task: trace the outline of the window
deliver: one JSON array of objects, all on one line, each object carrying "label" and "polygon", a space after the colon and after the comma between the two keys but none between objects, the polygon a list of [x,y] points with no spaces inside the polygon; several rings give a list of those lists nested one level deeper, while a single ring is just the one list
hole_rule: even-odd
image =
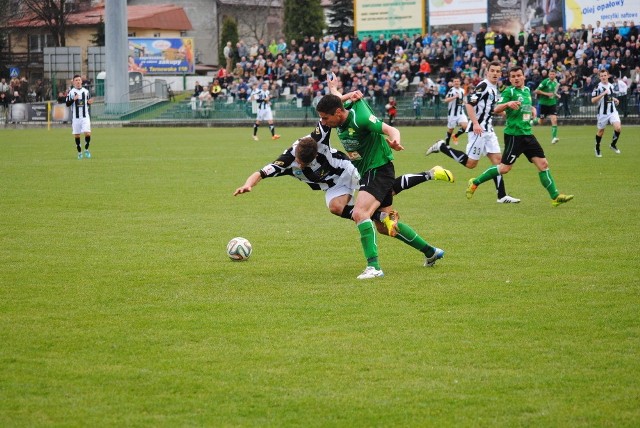
[{"label": "window", "polygon": [[129,34],[128,32],[128,37],[136,37],[136,33],[134,32],[130,32]]},{"label": "window", "polygon": [[51,35],[47,34],[33,34],[29,36],[29,52],[42,52],[45,47],[54,47],[55,43],[54,39]]},{"label": "window", "polygon": [[187,37],[187,31],[180,31],[180,36],[183,37]]},{"label": "window", "polygon": [[159,38],[161,37],[161,33],[154,33],[153,37],[155,38]]}]

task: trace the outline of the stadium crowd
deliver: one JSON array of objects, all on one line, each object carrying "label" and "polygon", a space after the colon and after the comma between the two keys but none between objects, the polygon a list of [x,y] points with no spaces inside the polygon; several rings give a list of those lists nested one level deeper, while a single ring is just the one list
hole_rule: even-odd
[{"label": "stadium crowd", "polygon": [[499,85],[509,85],[507,74],[508,66],[517,64],[523,67],[527,86],[534,90],[552,68],[558,72],[565,117],[570,115],[568,99],[578,96],[590,96],[591,91],[598,83],[598,69],[608,69],[623,101],[621,112],[626,115],[627,98],[621,93],[624,89],[636,101],[640,93],[640,42],[638,38],[639,29],[633,21],[618,28],[612,23],[604,27],[583,26],[579,29],[549,28],[542,31],[532,30],[515,34],[483,27],[477,33],[458,31],[420,35],[402,35],[357,38],[328,35],[318,40],[313,37],[306,37],[301,41],[292,40],[288,45],[282,37],[278,43],[274,40],[267,46],[262,39],[249,47],[240,39],[232,53],[234,60],[219,69],[216,79],[208,87],[218,89],[213,98],[225,93],[240,101],[247,100],[253,88],[264,80],[269,81],[272,97],[277,97],[285,91],[303,100],[303,105],[313,105],[328,91],[324,84],[328,71],[340,76],[344,91],[359,89],[377,107],[388,103],[389,97],[402,97],[409,93],[414,97],[414,105],[437,102],[444,96],[453,77],[461,77],[466,94],[484,78],[489,62],[495,59],[504,64],[504,73]]}]

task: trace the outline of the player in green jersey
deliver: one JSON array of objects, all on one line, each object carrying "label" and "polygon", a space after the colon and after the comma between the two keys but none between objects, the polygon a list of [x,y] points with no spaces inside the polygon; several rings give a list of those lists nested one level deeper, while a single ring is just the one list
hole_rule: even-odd
[{"label": "player in green jersey", "polygon": [[542,123],[543,120],[548,117],[551,123],[551,134],[552,138],[551,143],[556,144],[559,140],[557,130],[557,104],[560,97],[559,92],[558,94],[559,83],[556,78],[556,70],[552,69],[549,72],[549,77],[544,79],[538,86],[534,92],[539,96],[540,114],[538,121],[538,123]]},{"label": "player in green jersey", "polygon": [[[357,279],[367,279],[385,276],[378,261],[376,230],[387,235],[387,229],[382,222],[370,220],[376,209],[388,213],[393,212],[393,183],[395,179],[392,150],[403,150],[400,132],[395,128],[379,120],[364,99],[349,103],[347,109],[343,104],[338,86],[338,78],[331,73],[326,83],[332,94],[323,96],[316,108],[322,124],[336,129],[338,136],[350,159],[356,167],[361,177],[359,189],[352,215],[359,231],[367,266]],[[444,256],[444,251],[430,245],[410,227],[398,221],[396,238],[425,254],[425,266],[433,266],[437,260]]]},{"label": "player in green jersey", "polygon": [[467,191],[467,198],[471,199],[478,186],[484,182],[492,179],[498,175],[508,173],[519,156],[523,154],[538,168],[540,181],[551,197],[551,202],[554,207],[571,200],[575,196],[562,194],[558,191],[554,180],[550,172],[548,163],[543,150],[536,138],[532,133],[530,121],[536,117],[536,112],[532,105],[530,89],[524,85],[524,73],[520,66],[510,68],[509,75],[511,86],[503,91],[494,112],[497,114],[505,112],[506,116],[506,124],[504,132],[505,147],[500,164],[489,168],[476,178],[469,180]]}]

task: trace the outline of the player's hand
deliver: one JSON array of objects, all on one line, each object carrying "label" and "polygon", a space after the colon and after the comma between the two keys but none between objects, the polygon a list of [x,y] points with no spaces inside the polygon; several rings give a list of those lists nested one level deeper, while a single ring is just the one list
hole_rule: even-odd
[{"label": "player's hand", "polygon": [[399,151],[404,150],[404,147],[398,142],[399,141],[386,139],[387,142],[390,147],[394,150]]},{"label": "player's hand", "polygon": [[235,191],[233,195],[233,196],[237,196],[239,194],[247,193],[251,191],[252,187],[250,186],[245,186],[247,185],[240,187],[237,189]]},{"label": "player's hand", "polygon": [[91,97],[87,102],[88,104],[92,104],[93,103],[93,99]]},{"label": "player's hand", "polygon": [[520,108],[521,102],[519,101],[512,101],[508,103],[510,108],[514,110],[516,110]]},{"label": "player's hand", "polygon": [[473,133],[477,135],[481,135],[483,130],[479,123],[475,122],[473,125]]},{"label": "player's hand", "polygon": [[76,100],[80,99],[79,95],[77,93],[74,98],[74,100]]},{"label": "player's hand", "polygon": [[364,96],[364,95],[361,91],[357,90],[349,93],[349,100],[354,101],[354,102],[359,100],[363,98]]},{"label": "player's hand", "polygon": [[614,104],[617,105],[619,104],[619,100],[617,98],[613,98]]},{"label": "player's hand", "polygon": [[337,90],[338,86],[338,81],[339,81],[337,77],[334,72],[330,72],[327,74],[327,78],[326,83],[331,92],[331,90]]}]

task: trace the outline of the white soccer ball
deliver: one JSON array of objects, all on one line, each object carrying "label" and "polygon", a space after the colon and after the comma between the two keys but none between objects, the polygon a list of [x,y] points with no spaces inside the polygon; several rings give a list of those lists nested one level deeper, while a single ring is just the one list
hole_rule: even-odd
[{"label": "white soccer ball", "polygon": [[235,237],[228,242],[227,249],[227,254],[229,258],[235,261],[242,261],[247,260],[250,256],[252,252],[252,246],[250,242],[246,239],[242,237]]}]

